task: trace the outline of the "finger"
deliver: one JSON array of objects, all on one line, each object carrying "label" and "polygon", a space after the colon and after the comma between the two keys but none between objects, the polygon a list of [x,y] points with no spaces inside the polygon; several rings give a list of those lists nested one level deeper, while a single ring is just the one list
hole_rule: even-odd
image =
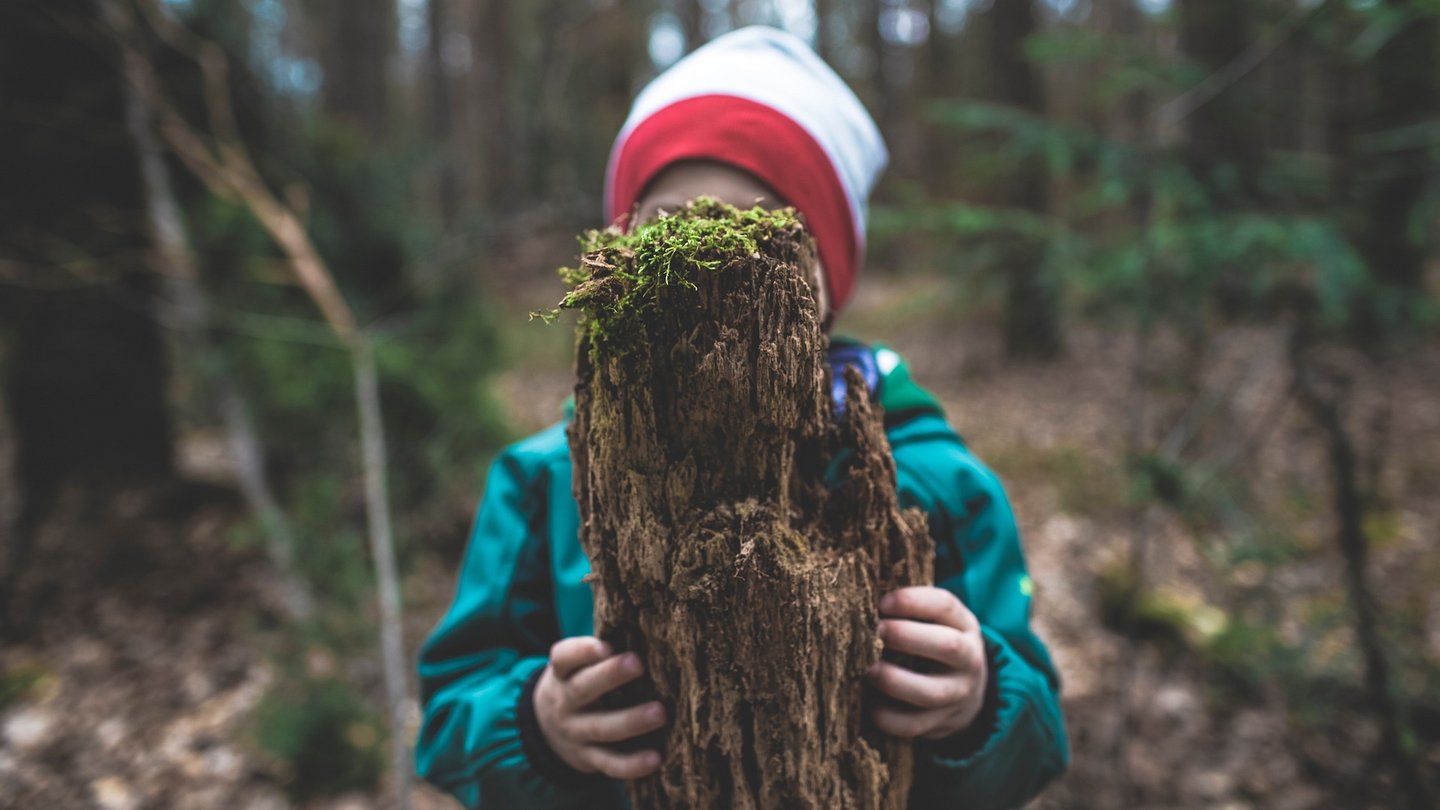
[{"label": "finger", "polygon": [[920,736],[927,733],[937,725],[939,720],[939,712],[905,710],[881,706],[874,709],[872,717],[877,727],[883,732],[894,736],[910,738]]},{"label": "finger", "polygon": [[631,739],[661,727],[665,722],[665,712],[658,700],[614,711],[581,713],[570,717],[569,730],[577,739],[587,742],[613,743]]},{"label": "finger", "polygon": [[921,620],[938,623],[961,630],[978,629],[978,622],[971,611],[950,591],[932,586],[913,586],[892,591],[882,598],[879,605],[880,612],[886,616]]},{"label": "finger", "polygon": [[633,680],[643,673],[643,665],[637,655],[632,652],[610,657],[580,669],[571,676],[568,683],[568,692],[571,705],[577,708],[587,706],[621,685]]},{"label": "finger", "polygon": [[601,746],[587,746],[583,755],[588,765],[607,776],[616,779],[628,780],[640,778],[653,772],[658,768],[661,759],[659,753],[653,750],[646,750],[630,753],[623,753]]},{"label": "finger", "polygon": [[936,709],[956,705],[963,697],[963,681],[956,675],[941,676],[920,674],[886,661],[880,661],[869,672],[871,681],[882,693],[912,706],[924,709]]},{"label": "finger", "polygon": [[556,676],[562,680],[568,679],[576,670],[602,660],[612,653],[610,645],[592,636],[565,638],[554,644],[550,650],[550,664]]},{"label": "finger", "polygon": [[910,654],[938,662],[953,670],[972,672],[980,667],[983,656],[983,645],[973,633],[967,633],[946,625],[900,619],[889,619],[880,621],[877,630],[886,650]]}]

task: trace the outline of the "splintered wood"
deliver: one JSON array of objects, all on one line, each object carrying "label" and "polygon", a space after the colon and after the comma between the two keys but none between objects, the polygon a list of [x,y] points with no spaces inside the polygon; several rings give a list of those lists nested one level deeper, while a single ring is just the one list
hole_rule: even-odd
[{"label": "splintered wood", "polygon": [[876,604],[882,594],[897,587],[931,582],[933,550],[922,513],[898,507],[894,467],[879,412],[858,372],[849,371],[844,412],[836,416],[828,385],[825,346],[808,277],[817,255],[793,212],[741,212],[706,200],[633,234],[594,233],[565,305],[582,310],[574,421],[570,429],[575,491],[582,517],[581,540],[591,561],[597,635],[645,660],[650,681],[615,695],[617,705],[656,697],[666,705],[671,725],[643,744],[662,747],[665,761],[657,774],[628,784],[634,808],[903,808],[912,781],[909,744],[877,733],[861,709],[866,670],[880,657]]}]

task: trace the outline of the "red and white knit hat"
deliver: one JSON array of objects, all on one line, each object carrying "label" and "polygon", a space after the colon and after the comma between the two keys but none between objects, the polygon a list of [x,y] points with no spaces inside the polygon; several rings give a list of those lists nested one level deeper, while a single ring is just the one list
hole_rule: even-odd
[{"label": "red and white knit hat", "polygon": [[611,151],[606,179],[605,214],[607,222],[629,214],[650,181],[669,165],[681,160],[706,159],[731,165],[755,175],[802,213],[816,241],[833,308],[838,311],[850,295],[864,252],[868,194],[889,160],[879,129],[849,87],[798,37],[770,27],[752,26],[723,35],[688,55],[657,77],[639,94]]}]

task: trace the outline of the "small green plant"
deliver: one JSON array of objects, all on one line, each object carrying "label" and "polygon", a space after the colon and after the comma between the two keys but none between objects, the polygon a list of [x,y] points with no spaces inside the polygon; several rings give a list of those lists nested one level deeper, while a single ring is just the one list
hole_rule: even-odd
[{"label": "small green plant", "polygon": [[1306,661],[1302,651],[1284,642],[1273,624],[1238,617],[1211,639],[1201,652],[1216,675],[1216,686],[1241,696],[1259,696],[1268,684],[1297,684],[1306,682]]},{"label": "small green plant", "polygon": [[1195,651],[1224,631],[1229,621],[1225,612],[1190,595],[1162,587],[1149,587],[1138,580],[1127,564],[1109,566],[1098,574],[1099,615],[1103,624],[1118,633],[1141,642],[1150,643],[1171,654]]},{"label": "small green plant", "polygon": [[49,676],[48,671],[38,665],[28,664],[13,667],[0,673],[0,712],[31,697]]},{"label": "small green plant", "polygon": [[338,680],[304,676],[273,689],[258,707],[254,722],[254,736],[257,746],[274,761],[290,797],[298,803],[355,790],[369,792],[375,789],[384,768],[384,732],[377,716],[354,690]]},{"label": "small green plant", "polygon": [[[767,210],[759,206],[745,211],[702,196],[677,213],[642,224],[629,233],[615,227],[587,232],[581,239],[582,255],[577,268],[562,268],[559,273],[570,289],[560,304],[560,308],[582,310],[581,325],[594,342],[602,340],[616,331],[641,323],[644,314],[671,295],[694,294],[695,284],[689,276],[698,270],[716,272],[737,258],[757,255],[762,245],[781,234],[790,235],[803,226],[793,209]],[[532,317],[550,320],[554,313],[533,313]]]},{"label": "small green plant", "polygon": [[1119,464],[1107,461],[1094,452],[1074,444],[1055,449],[1049,461],[1048,472],[1060,488],[1060,502],[1063,509],[1076,514],[1104,517],[1120,515],[1130,504],[1123,468]]},{"label": "small green plant", "polygon": [[1023,479],[1052,484],[1057,488],[1061,510],[1068,513],[1100,519],[1122,516],[1135,501],[1133,485],[1123,465],[1090,448],[1075,444],[1062,444],[1054,447],[1032,447],[1019,445],[987,449],[984,455],[994,468],[1008,479]]}]

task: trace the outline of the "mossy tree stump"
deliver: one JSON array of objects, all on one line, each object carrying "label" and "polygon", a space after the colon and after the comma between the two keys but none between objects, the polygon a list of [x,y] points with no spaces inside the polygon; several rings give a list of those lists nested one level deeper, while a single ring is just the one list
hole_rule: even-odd
[{"label": "mossy tree stump", "polygon": [[[816,259],[813,245],[793,211],[741,211],[705,200],[627,235],[614,230],[592,233],[564,305],[582,310],[575,414],[570,433],[582,542],[591,561],[597,635],[643,657],[652,683],[618,696],[625,703],[659,697],[672,721],[659,740],[666,756],[660,772],[628,785],[634,808],[902,808],[909,790],[913,762],[908,744],[879,734],[861,711],[865,671],[880,657],[876,605],[880,595],[896,587],[930,582],[933,551],[921,512],[898,508],[894,469],[880,416],[858,374],[850,371],[844,415],[834,416],[825,360],[825,342],[807,277]],[[838,488],[823,483],[833,460]]]}]

